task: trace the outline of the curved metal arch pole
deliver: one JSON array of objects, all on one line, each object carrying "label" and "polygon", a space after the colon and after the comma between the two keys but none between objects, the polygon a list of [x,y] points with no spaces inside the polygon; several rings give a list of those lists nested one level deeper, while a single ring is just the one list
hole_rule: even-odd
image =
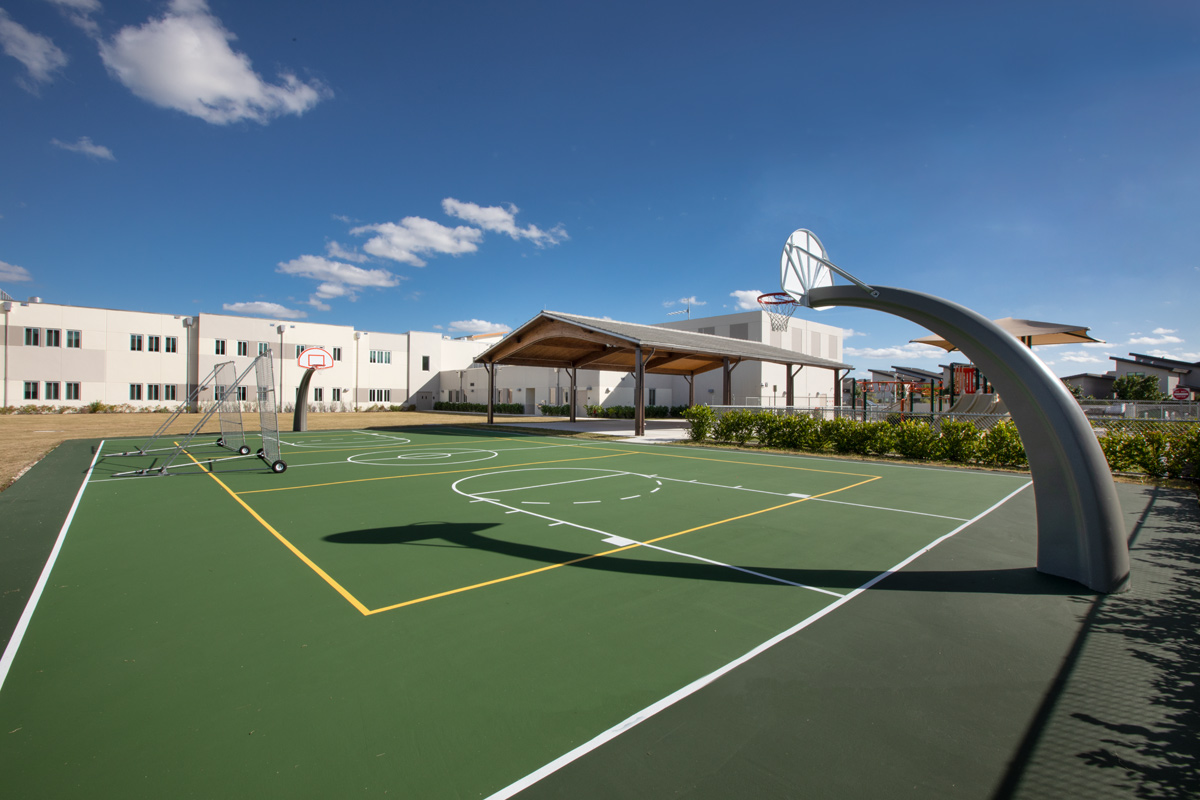
[{"label": "curved metal arch pole", "polygon": [[891,287],[873,286],[879,295],[873,297],[854,285],[814,288],[807,294],[812,307],[849,306],[878,310],[913,321],[953,343],[986,375],[1002,396],[1022,437],[1033,479],[1038,530],[1037,569],[1048,574],[1068,578],[1102,593],[1128,590],[1129,562],[1127,532],[1108,464],[1085,415],[1059,379],[1032,351],[985,317],[959,304],[928,294]]}]

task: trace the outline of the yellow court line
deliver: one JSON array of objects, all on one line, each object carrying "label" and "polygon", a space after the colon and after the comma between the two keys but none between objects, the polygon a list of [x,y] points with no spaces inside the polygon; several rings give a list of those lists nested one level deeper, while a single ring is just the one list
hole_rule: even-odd
[{"label": "yellow court line", "polygon": [[268,523],[253,509],[215,475],[211,470],[207,469],[189,453],[185,452],[189,458],[207,474],[269,532],[283,544],[304,563],[354,606],[363,616],[371,613],[367,608],[327,573],[312,561]]},{"label": "yellow court line", "polygon": [[427,477],[468,472],[479,472],[491,470],[508,469],[519,467],[589,460],[605,459],[634,454],[632,452],[598,456],[591,456],[575,458],[482,467],[423,473],[415,473],[338,481],[326,483],[245,491],[241,495],[272,492],[280,492],[366,482],[412,478]]},{"label": "yellow court line", "polygon": [[550,570],[605,556],[704,529],[755,516],[847,490],[881,479],[881,476],[871,476],[867,480],[837,489],[752,512],[717,521],[630,545],[625,546],[520,573],[499,578],[371,610],[366,614],[371,615],[436,599],[525,577]]},{"label": "yellow court line", "polygon": [[[748,461],[712,458],[646,450],[647,451],[636,451],[636,454],[706,461],[717,463],[727,463],[745,466],[754,466],[768,468],[775,468],[859,477],[866,477],[879,478],[883,476],[872,476],[866,473],[852,473],[779,464],[770,464]],[[608,449],[606,448],[593,446],[592,449]]]},{"label": "yellow court line", "polygon": [[[303,453],[320,454],[378,449],[383,450],[410,447],[438,447],[438,443],[431,442],[419,443],[412,442],[401,444],[370,445],[364,444],[360,446],[339,448],[326,450],[311,450],[295,444],[284,443],[290,448],[295,448],[290,453],[298,454]],[[529,437],[484,437],[486,438],[453,443],[456,445],[463,444],[476,444],[489,442],[514,441]],[[440,445],[446,447],[452,445]]]}]

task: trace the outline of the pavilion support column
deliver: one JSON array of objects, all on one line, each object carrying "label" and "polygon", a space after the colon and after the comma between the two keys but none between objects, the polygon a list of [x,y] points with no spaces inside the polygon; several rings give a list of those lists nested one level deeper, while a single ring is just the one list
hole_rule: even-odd
[{"label": "pavilion support column", "polygon": [[786,365],[787,374],[786,387],[786,405],[793,408],[795,405],[794,379],[805,366],[801,364],[793,373],[792,365]]},{"label": "pavilion support column", "polygon": [[568,368],[568,374],[570,378],[569,398],[570,420],[572,423],[576,422],[577,416],[577,368]]},{"label": "pavilion support column", "polygon": [[485,363],[484,366],[488,376],[488,392],[487,415],[487,422],[489,425],[494,423],[494,408],[495,386],[495,370],[496,366],[494,363],[490,364]]},{"label": "pavilion support column", "polygon": [[645,436],[645,372],[641,346],[637,346],[635,350],[635,436]]},{"label": "pavilion support column", "polygon": [[723,359],[723,385],[722,404],[726,406],[733,406],[733,395],[731,375],[733,367],[730,359],[727,357]]},{"label": "pavilion support column", "polygon": [[689,389],[688,396],[688,407],[691,407],[695,405],[695,396],[694,375],[686,375],[684,377],[688,384]]}]

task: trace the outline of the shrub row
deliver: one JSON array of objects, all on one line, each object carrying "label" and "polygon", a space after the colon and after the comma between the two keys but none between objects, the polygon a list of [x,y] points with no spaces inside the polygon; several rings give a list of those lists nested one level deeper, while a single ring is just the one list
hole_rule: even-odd
[{"label": "shrub row", "polygon": [[[612,406],[588,405],[586,409],[588,416],[598,418],[623,419],[635,419],[635,406]],[[646,418],[681,418],[688,406],[675,406],[647,405],[645,409]]]},{"label": "shrub row", "polygon": [[[895,455],[914,460],[936,460],[996,467],[1024,467],[1028,461],[1015,424],[1008,419],[983,432],[970,422],[943,420],[936,427],[921,419],[864,422],[848,418],[820,419],[805,415],[781,416],[768,412],[732,411],[718,417],[709,406],[693,406],[681,414],[691,422],[690,439],[697,442],[712,441],[744,445],[753,440],[763,447],[804,451],[883,456]],[[1137,434],[1114,430],[1098,440],[1113,472],[1143,472],[1153,477],[1200,478],[1200,425],[1186,430],[1167,431],[1151,430]]]},{"label": "shrub row", "polygon": [[[434,403],[434,411],[449,411],[487,413],[487,404],[458,402],[447,402],[439,401]],[[494,403],[493,407],[494,413],[520,415],[525,413],[525,405],[518,403]]]}]

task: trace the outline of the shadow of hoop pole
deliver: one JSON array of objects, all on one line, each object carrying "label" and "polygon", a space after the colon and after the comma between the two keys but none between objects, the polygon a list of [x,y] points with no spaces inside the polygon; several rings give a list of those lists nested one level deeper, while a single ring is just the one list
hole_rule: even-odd
[{"label": "shadow of hoop pole", "polygon": [[875,297],[858,287],[841,285],[810,289],[805,299],[811,307],[846,306],[874,309],[913,321],[951,342],[981,369],[1002,397],[1021,436],[1029,462],[1035,494],[1038,530],[1037,569],[1041,572],[1074,580],[1093,590],[1108,593],[1128,590],[1129,556],[1126,531],[1110,469],[1087,418],[1060,380],[1024,345],[983,316],[963,306],[932,295],[891,287],[872,286]]}]

